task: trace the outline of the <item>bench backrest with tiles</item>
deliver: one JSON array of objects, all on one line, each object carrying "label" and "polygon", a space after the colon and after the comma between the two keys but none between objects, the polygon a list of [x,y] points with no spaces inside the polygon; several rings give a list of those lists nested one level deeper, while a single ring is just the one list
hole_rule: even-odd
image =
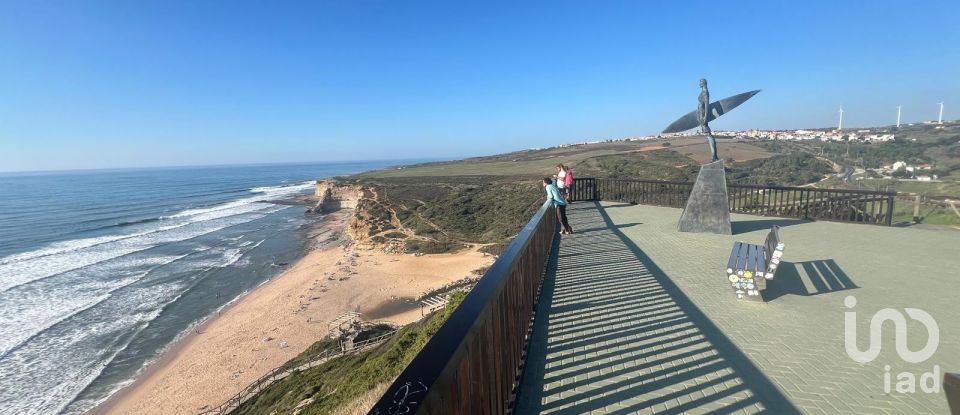
[{"label": "bench backrest with tiles", "polygon": [[773,226],[767,236],[764,245],[749,244],[745,242],[735,242],[730,255],[726,270],[727,278],[732,287],[738,299],[757,301],[763,301],[760,292],[766,288],[767,280],[774,278],[785,248],[779,237],[779,226]]}]

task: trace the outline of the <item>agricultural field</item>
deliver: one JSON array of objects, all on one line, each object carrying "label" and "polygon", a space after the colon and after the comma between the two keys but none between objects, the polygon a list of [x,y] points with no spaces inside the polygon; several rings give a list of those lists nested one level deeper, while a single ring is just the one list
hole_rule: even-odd
[{"label": "agricultural field", "polygon": [[[658,163],[675,160],[674,166],[697,165],[709,160],[709,149],[703,137],[683,137],[670,139],[628,142],[618,142],[574,145],[566,147],[537,150],[528,150],[497,155],[446,162],[425,163],[364,173],[351,178],[368,179],[413,177],[486,176],[511,176],[540,177],[553,175],[557,164],[561,163],[572,166],[576,174],[580,165],[597,166],[597,159],[614,156],[623,159],[636,156],[643,160],[651,160],[648,154]],[[772,153],[764,149],[743,141],[719,139],[718,147],[722,156],[738,162],[771,157]]]},{"label": "agricultural field", "polygon": [[[927,225],[949,226],[953,227],[960,228],[960,215],[949,206],[942,203],[921,203],[918,212],[919,223]],[[895,204],[893,222],[895,226],[910,226],[918,223],[914,218],[914,211],[915,203],[908,198],[898,198]],[[955,203],[955,208],[960,209],[960,203]]]},{"label": "agricultural field", "polygon": [[951,175],[934,182],[926,182],[907,180],[881,179],[862,179],[858,181],[862,183],[863,188],[874,189],[884,189],[904,193],[919,194],[931,196],[944,196],[956,198],[960,201],[960,177]]}]

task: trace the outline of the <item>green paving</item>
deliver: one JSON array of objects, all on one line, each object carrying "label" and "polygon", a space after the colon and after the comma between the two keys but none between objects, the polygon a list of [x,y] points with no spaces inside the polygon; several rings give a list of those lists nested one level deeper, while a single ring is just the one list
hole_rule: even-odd
[{"label": "green paving", "polygon": [[[678,413],[948,414],[943,392],[897,393],[897,374],[908,371],[918,378],[938,365],[941,378],[944,371],[960,371],[960,321],[957,317],[957,279],[960,275],[960,232],[950,229],[911,229],[733,215],[735,236],[676,233],[679,209],[585,202],[572,205],[569,215],[577,234],[563,238],[546,276],[516,408],[516,414],[632,413]],[[892,323],[883,325],[880,356],[868,363],[857,363],[845,353],[844,338],[844,298],[854,295],[859,350],[868,349],[870,319],[881,308],[918,308],[932,315],[939,327],[939,347],[932,357],[919,363],[907,363],[897,354]],[[781,237],[786,246],[783,265],[764,293],[767,303],[736,301],[723,270],[734,240],[760,244],[772,224],[782,225]],[[919,351],[928,340],[923,325],[908,318],[907,348]],[[885,367],[890,366],[891,392],[884,391]]]}]

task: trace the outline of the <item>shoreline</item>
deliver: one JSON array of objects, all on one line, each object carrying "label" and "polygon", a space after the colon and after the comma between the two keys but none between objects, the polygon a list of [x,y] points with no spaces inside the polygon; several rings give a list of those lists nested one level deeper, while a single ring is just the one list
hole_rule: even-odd
[{"label": "shoreline", "polygon": [[[112,413],[113,407],[129,393],[141,386],[142,383],[156,374],[178,358],[187,346],[192,336],[203,333],[227,312],[241,303],[243,299],[254,293],[260,288],[274,280],[282,277],[288,270],[284,270],[266,280],[223,305],[216,313],[207,316],[196,325],[189,327],[169,344],[161,350],[155,358],[149,361],[135,374],[133,379],[123,386],[113,392],[105,399],[84,413],[88,415],[98,415]],[[302,258],[297,260],[298,263]]]},{"label": "shoreline", "polygon": [[[140,387],[142,383],[156,374],[178,358],[188,344],[190,339],[198,334],[204,333],[208,327],[212,325],[226,313],[238,305],[246,298],[264,286],[281,277],[292,269],[312,251],[326,248],[323,243],[314,240],[325,233],[336,230],[328,229],[323,229],[328,222],[338,219],[332,215],[325,215],[311,224],[312,228],[309,233],[310,246],[302,252],[302,256],[289,266],[226,303],[213,313],[207,316],[197,324],[187,328],[170,343],[162,349],[158,355],[143,366],[127,384],[114,391],[106,398],[84,413],[88,415],[99,415],[111,413],[116,405],[130,393]],[[343,223],[333,224],[342,228],[345,224],[345,220]]]},{"label": "shoreline", "polygon": [[[493,262],[491,257],[481,254],[475,247],[452,254],[416,256],[356,249],[345,230],[352,210],[342,210],[323,216],[309,232],[310,246],[303,256],[282,272],[233,300],[169,346],[152,362],[141,370],[132,381],[86,413],[93,414],[196,413],[218,405],[264,374],[286,362],[326,335],[326,323],[347,311],[357,311],[364,314],[413,298],[469,276],[471,271]],[[371,321],[389,321],[400,324],[407,324],[420,318],[419,306],[411,309],[394,308],[398,314],[379,316]]]}]

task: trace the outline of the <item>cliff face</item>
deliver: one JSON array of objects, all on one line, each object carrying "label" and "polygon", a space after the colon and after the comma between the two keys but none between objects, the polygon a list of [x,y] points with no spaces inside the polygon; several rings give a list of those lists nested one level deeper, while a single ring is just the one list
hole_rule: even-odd
[{"label": "cliff face", "polygon": [[377,186],[344,183],[331,180],[317,181],[315,192],[316,206],[310,210],[318,213],[329,212],[344,208],[353,210],[346,229],[356,248],[381,250],[388,253],[404,253],[425,254],[454,252],[466,246],[462,243],[449,238],[440,227],[422,216],[422,208],[427,204],[419,199],[397,200],[395,195],[387,199],[384,188]]},{"label": "cliff face", "polygon": [[[385,238],[383,234],[397,234],[396,230],[399,224],[392,211],[384,206],[381,202],[381,195],[376,188],[362,186],[355,184],[347,184],[331,180],[321,180],[316,183],[314,198],[318,201],[310,211],[316,213],[326,213],[342,209],[353,209],[354,211],[348,223],[347,232],[358,248],[365,249],[379,249],[389,252],[402,252],[402,240],[399,246],[396,240]],[[398,234],[405,237],[403,233]]]},{"label": "cliff face", "polygon": [[379,199],[379,194],[373,191],[373,197],[361,199],[348,225],[348,231],[357,247],[363,249],[376,249],[391,253],[403,252],[403,242],[407,237],[406,232],[396,219],[393,211],[384,206]]},{"label": "cliff face", "polygon": [[333,180],[318,180],[316,184],[315,193],[315,197],[318,201],[316,205],[310,210],[313,212],[325,213],[345,208],[355,209],[361,199],[374,196],[371,190],[358,185],[352,185],[340,183]]}]

